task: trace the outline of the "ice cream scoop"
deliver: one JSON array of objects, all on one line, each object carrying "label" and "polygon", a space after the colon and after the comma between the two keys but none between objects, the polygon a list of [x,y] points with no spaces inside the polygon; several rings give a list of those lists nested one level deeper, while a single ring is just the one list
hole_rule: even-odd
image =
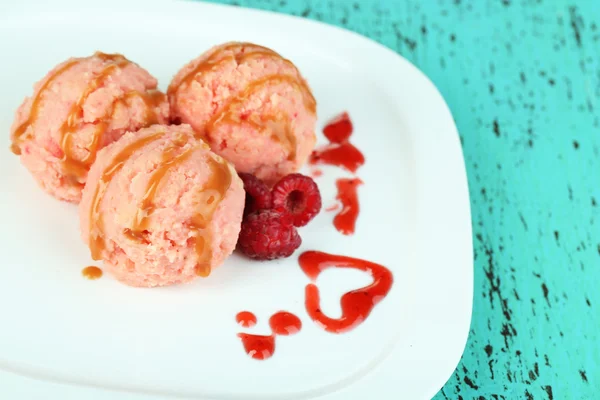
[{"label": "ice cream scoop", "polygon": [[231,42],[216,46],[187,64],[176,74],[169,87],[168,92],[172,118],[191,125],[213,150],[233,163],[238,172],[250,173],[271,184],[287,174],[297,171],[306,161],[315,144],[316,102],[307,83],[294,64],[271,49],[250,43]]},{"label": "ice cream scoop", "polygon": [[169,108],[166,95],[156,90],[157,82],[147,71],[119,54],[106,54],[98,52],[89,57],[68,59],[55,67],[40,81],[35,85],[32,97],[26,98],[17,110],[11,130],[12,151],[20,157],[22,162],[45,191],[57,198],[71,202],[79,202],[90,165],[94,162],[98,150],[117,139],[124,133],[157,123],[166,123],[169,117]]},{"label": "ice cream scoop", "polygon": [[108,270],[119,280],[131,286],[154,287],[189,282],[200,276],[207,276],[231,254],[235,247],[240,229],[245,199],[243,184],[230,163],[214,153],[204,141],[196,138],[191,127],[187,125],[171,126],[156,125],[128,134],[100,151],[90,171],[79,209],[83,241],[89,245],[93,259],[104,260]]}]

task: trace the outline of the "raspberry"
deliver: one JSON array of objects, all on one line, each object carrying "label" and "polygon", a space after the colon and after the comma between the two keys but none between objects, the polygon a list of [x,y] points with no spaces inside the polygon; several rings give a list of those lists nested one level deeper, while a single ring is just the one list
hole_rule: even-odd
[{"label": "raspberry", "polygon": [[246,194],[244,213],[245,216],[257,210],[264,209],[270,209],[272,206],[272,198],[271,193],[267,185],[263,181],[248,173],[239,173],[238,175],[243,181]]},{"label": "raspberry", "polygon": [[283,178],[273,187],[272,194],[273,207],[278,210],[292,215],[293,226],[300,227],[305,225],[317,215],[321,208],[321,196],[317,185],[311,178],[298,173],[288,175]]},{"label": "raspberry", "polygon": [[301,239],[291,221],[291,217],[274,210],[258,210],[248,215],[243,221],[237,245],[242,252],[249,257],[259,260],[269,260],[291,256],[301,243]]}]

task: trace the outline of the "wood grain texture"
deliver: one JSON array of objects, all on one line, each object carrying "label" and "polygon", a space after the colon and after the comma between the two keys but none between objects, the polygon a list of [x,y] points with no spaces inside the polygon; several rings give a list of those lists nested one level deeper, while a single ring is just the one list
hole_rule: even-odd
[{"label": "wood grain texture", "polygon": [[600,280],[600,223],[597,219],[600,194],[600,1],[569,0],[356,0],[352,1],[290,0],[222,0],[217,2],[272,10],[306,17],[341,26],[375,39],[406,57],[432,79],[450,106],[460,132],[468,174],[474,234],[475,280],[474,310],[469,340],[459,366],[435,399],[551,399],[600,399],[600,294],[595,286]]}]

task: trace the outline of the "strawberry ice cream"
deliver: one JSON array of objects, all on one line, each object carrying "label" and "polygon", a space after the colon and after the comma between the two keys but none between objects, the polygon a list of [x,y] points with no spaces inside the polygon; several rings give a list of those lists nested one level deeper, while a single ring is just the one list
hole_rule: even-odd
[{"label": "strawberry ice cream", "polygon": [[214,47],[182,68],[173,79],[168,90],[172,118],[191,125],[200,137],[206,140],[213,150],[234,164],[238,172],[251,173],[271,184],[287,174],[297,171],[306,161],[315,144],[316,102],[306,82],[294,65],[270,49],[249,43],[233,42]]},{"label": "strawberry ice cream", "polygon": [[156,123],[166,123],[169,116],[168,102],[164,94],[156,90],[157,82],[145,69],[117,54],[98,53],[86,58],[72,58],[58,65],[34,86],[33,96],[25,99],[18,109],[11,129],[12,149],[15,154],[20,155],[22,162],[45,191],[57,198],[71,202],[79,202],[89,167],[94,162],[97,150],[119,138],[123,133]]},{"label": "strawberry ice cream", "polygon": [[189,282],[200,276],[207,276],[231,254],[235,247],[240,229],[245,200],[243,184],[230,163],[212,152],[205,142],[196,138],[191,127],[184,124],[177,126],[154,125],[134,133],[128,133],[116,142],[99,151],[97,158],[90,170],[80,205],[80,217],[83,241],[88,244],[94,259],[104,260],[107,268],[117,279],[131,286],[154,287]]}]

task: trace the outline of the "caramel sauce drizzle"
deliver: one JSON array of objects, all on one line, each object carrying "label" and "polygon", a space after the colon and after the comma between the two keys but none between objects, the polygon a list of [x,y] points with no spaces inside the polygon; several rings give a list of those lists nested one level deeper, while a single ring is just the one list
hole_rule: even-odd
[{"label": "caramel sauce drizzle", "polygon": [[[83,106],[91,94],[100,87],[116,72],[131,63],[123,56],[119,54],[108,54],[97,52],[93,55],[110,64],[105,67],[96,78],[90,82],[77,101],[71,108],[65,120],[59,129],[59,145],[63,153],[62,164],[63,172],[72,184],[79,184],[79,180],[85,176],[91,164],[95,161],[96,155],[104,133],[108,127],[110,120],[114,113],[117,104],[127,104],[135,97],[140,98],[146,105],[145,126],[159,122],[155,109],[167,98],[164,94],[156,90],[152,90],[145,93],[134,91],[129,92],[114,101],[110,110],[101,120],[96,122],[96,126],[90,142],[86,147],[88,154],[80,161],[74,158],[72,142],[75,131],[81,124],[83,113]],[[79,63],[84,59],[76,59],[69,62],[55,72],[40,89],[33,102],[27,120],[15,130],[11,149],[15,154],[20,155],[20,146],[30,135],[25,136],[28,127],[35,122],[38,116],[40,103],[46,91],[57,78],[74,65]]]},{"label": "caramel sauce drizzle", "polygon": [[144,93],[136,92],[129,92],[131,93],[135,93],[135,95],[142,99],[145,104],[146,108],[145,121],[145,125],[148,126],[159,123],[159,116],[156,112],[156,109],[163,103],[167,103],[167,98],[166,94],[158,90],[150,90]]},{"label": "caramel sauce drizzle", "polygon": [[196,232],[196,236],[195,249],[198,257],[195,271],[198,276],[207,277],[211,271],[210,263],[212,256],[212,243],[213,233],[209,226],[215,212],[222,199],[223,199],[232,182],[232,174],[225,160],[217,160],[210,158],[210,167],[212,171],[209,181],[205,183],[199,194],[198,205],[199,205],[197,213],[192,217],[191,224],[192,230]]},{"label": "caramel sauce drizzle", "polygon": [[82,275],[86,278],[91,280],[95,280],[100,278],[103,274],[103,271],[99,268],[95,266],[86,266],[82,271]]},{"label": "caramel sauce drizzle", "polygon": [[275,52],[265,47],[248,43],[231,43],[222,48],[216,48],[201,62],[196,67],[191,70],[181,79],[179,83],[175,85],[171,84],[168,89],[167,93],[170,95],[175,95],[179,88],[183,85],[189,85],[199,73],[203,73],[219,66],[224,63],[234,60],[239,63],[243,61],[244,57],[248,53],[242,53],[236,55],[232,54],[222,57],[223,53],[229,51],[234,53],[247,46],[251,55],[253,49],[262,54],[276,54]]},{"label": "caramel sauce drizzle", "polygon": [[[232,183],[232,173],[225,160],[217,160],[210,158],[209,163],[211,171],[210,178],[203,186],[198,193],[197,204],[197,210],[189,222],[190,228],[195,237],[195,249],[197,256],[195,271],[198,276],[207,277],[211,271],[212,245],[213,233],[209,226],[214,213]],[[176,155],[178,151],[186,145],[185,137],[178,137],[173,140],[163,152],[160,163],[150,178],[133,220],[132,226],[124,230],[124,235],[131,240],[141,243],[147,243],[145,236],[149,227],[149,221],[155,209],[155,199],[158,188],[165,179],[169,171],[186,161],[199,147],[207,146],[203,143],[199,146],[190,148]],[[92,201],[92,205],[90,217],[90,249],[95,260],[101,259],[101,251],[105,248],[103,215],[98,211],[108,184],[114,175],[119,172],[125,163],[133,153],[148,144],[161,138],[164,133],[157,133],[132,143],[120,152],[105,170],[100,180]]]},{"label": "caramel sauce drizzle", "polygon": [[93,260],[102,260],[101,254],[105,247],[104,226],[103,216],[99,209],[108,185],[115,174],[117,174],[123,167],[128,159],[137,151],[149,144],[161,138],[166,132],[159,132],[154,134],[140,139],[128,145],[116,155],[112,162],[103,172],[99,180],[94,194],[92,199],[90,211],[90,233],[89,246]]},{"label": "caramel sauce drizzle", "polygon": [[[67,177],[81,177],[85,175],[96,158],[99,145],[103,135],[109,127],[108,121],[112,120],[118,104],[128,107],[135,98],[142,100],[145,105],[145,113],[144,120],[142,127],[150,126],[159,122],[156,110],[162,102],[166,101],[166,95],[158,90],[152,90],[145,92],[131,91],[114,100],[109,111],[102,120],[97,123],[93,138],[86,148],[90,151],[88,155],[81,163],[71,158],[69,162],[71,170],[65,170]],[[72,179],[72,183],[76,183],[76,180]]]},{"label": "caramel sauce drizzle", "polygon": [[[276,113],[269,115],[264,115],[263,118],[251,118],[241,121],[237,109],[243,106],[247,99],[255,93],[267,86],[286,83],[300,90],[301,85],[296,78],[288,75],[277,74],[264,77],[248,84],[242,93],[238,96],[230,98],[223,107],[222,111],[214,116],[206,125],[206,134],[210,139],[210,132],[215,130],[220,123],[248,123],[254,128],[259,131],[272,131],[272,138],[282,143],[289,151],[288,159],[293,160],[296,154],[296,137],[293,132],[290,118],[280,113]],[[304,97],[306,107],[309,108],[316,106],[311,102],[310,98]]]},{"label": "caramel sauce drizzle", "polygon": [[[316,100],[307,84],[301,76],[299,71],[291,61],[284,59],[278,54],[271,51],[270,53],[259,51],[246,53],[238,59],[238,63],[261,57],[270,59],[275,61],[282,60],[297,72],[297,76],[282,74],[274,74],[261,78],[257,81],[247,84],[250,86],[258,82],[270,79],[276,81],[276,83],[281,83],[285,81],[289,83],[302,92],[305,106],[310,112],[315,113],[316,111]],[[281,78],[288,78],[282,81]]]},{"label": "caramel sauce drizzle", "polygon": [[[206,277],[211,273],[212,243],[213,233],[209,226],[215,211],[231,185],[232,175],[225,160],[218,161],[211,158],[209,162],[211,170],[210,178],[199,191],[196,205],[197,210],[189,223],[190,229],[195,235],[195,249],[197,256],[195,271],[198,276]],[[200,146],[189,149],[174,157],[176,148],[184,146],[185,142],[174,142],[172,146],[167,147],[164,151],[159,166],[150,178],[139,206],[131,228],[125,229],[124,234],[130,239],[140,243],[146,243],[144,235],[149,227],[149,220],[155,208],[154,200],[157,190],[169,171],[186,161]]]},{"label": "caramel sauce drizzle", "polygon": [[121,97],[117,98],[113,103],[109,115],[108,119],[112,119],[119,103],[125,106],[131,105],[132,100],[137,98],[143,101],[146,109],[144,119],[145,125],[147,126],[159,123],[158,115],[155,110],[160,106],[160,104],[166,101],[166,95],[158,90],[153,89],[146,92],[132,91],[126,93]]},{"label": "caramel sauce drizzle", "polygon": [[136,212],[133,223],[131,228],[125,228],[124,233],[129,239],[140,242],[145,242],[144,234],[148,227],[149,218],[155,209],[154,200],[157,190],[163,179],[170,169],[185,162],[192,154],[195,148],[191,148],[178,155],[175,155],[177,149],[181,149],[187,143],[183,137],[178,137],[163,151],[160,162],[157,169],[151,176],[147,185],[145,193]]},{"label": "caramel sauce drizzle", "polygon": [[45,93],[55,80],[65,72],[79,63],[82,59],[73,59],[65,64],[53,73],[40,88],[31,105],[28,117],[21,125],[17,127],[13,135],[13,140],[11,146],[11,150],[14,154],[19,155],[21,154],[20,145],[26,140],[32,138],[30,133],[26,135],[27,129],[37,120],[39,112],[39,106],[41,101],[44,97]]},{"label": "caramel sauce drizzle", "polygon": [[60,138],[59,143],[64,155],[62,161],[63,172],[69,177],[81,178],[84,177],[89,167],[94,160],[102,135],[108,126],[107,122],[103,120],[97,124],[91,142],[87,145],[88,155],[81,161],[76,160],[73,153],[72,138],[76,128],[81,124],[81,120],[83,116],[83,107],[89,96],[99,87],[103,86],[106,81],[119,69],[131,63],[122,56],[116,55],[109,58],[101,58],[112,63],[103,69],[99,75],[89,84],[77,101],[72,107],[65,121],[59,129]]},{"label": "caramel sauce drizzle", "polygon": [[[169,95],[175,95],[181,85],[190,85],[197,75],[215,68],[224,63],[234,60],[239,64],[255,58],[261,57],[276,60],[282,60],[293,68],[297,72],[297,77],[281,74],[270,75],[249,83],[242,91],[240,95],[231,98],[223,107],[207,124],[204,132],[198,133],[210,141],[210,134],[221,122],[240,123],[240,119],[236,112],[236,108],[241,107],[250,96],[259,90],[271,84],[287,83],[302,91],[305,107],[313,114],[316,110],[316,101],[305,81],[301,77],[299,71],[289,60],[282,58],[279,54],[268,48],[248,43],[232,43],[220,49],[216,49],[194,68],[184,76],[182,80],[176,85],[171,85],[168,90]],[[293,160],[296,154],[296,140],[289,117],[278,114],[268,115],[261,119],[249,119],[244,121],[259,131],[265,132],[272,131],[272,138],[282,143],[289,151],[288,159]],[[242,53],[222,57],[222,53],[226,51],[236,52],[247,46],[247,50]]]}]

